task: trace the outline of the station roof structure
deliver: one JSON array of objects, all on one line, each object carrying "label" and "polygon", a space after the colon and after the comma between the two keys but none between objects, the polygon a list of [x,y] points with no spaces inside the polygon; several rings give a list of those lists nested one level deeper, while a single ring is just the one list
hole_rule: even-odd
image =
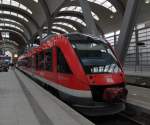
[{"label": "station roof structure", "polygon": [[[83,16],[83,12],[78,0],[0,0],[0,41],[2,41],[6,34],[9,34],[9,41],[14,41],[18,44],[17,48],[23,47],[31,42],[33,43],[34,40],[37,36],[41,36],[44,32],[48,34],[51,33],[57,33],[80,32],[85,32],[86,24]],[[119,30],[122,21],[126,6],[128,0],[87,0],[90,4],[91,9],[91,13],[93,17],[96,24],[98,31],[104,34],[109,32]],[[145,2],[142,6],[137,22],[139,23],[148,20],[150,20],[147,11],[150,10],[150,0],[145,0]],[[1,42],[0,45],[4,43],[5,42]]]}]

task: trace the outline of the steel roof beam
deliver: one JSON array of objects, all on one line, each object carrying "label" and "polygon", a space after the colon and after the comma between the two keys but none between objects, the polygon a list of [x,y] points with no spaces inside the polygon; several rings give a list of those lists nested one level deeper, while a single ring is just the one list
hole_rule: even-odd
[{"label": "steel roof beam", "polygon": [[11,7],[7,5],[1,5],[0,3],[0,10],[4,10],[14,12],[22,15],[28,19],[36,28],[38,30],[40,27],[36,20],[33,18],[32,18],[31,14],[30,14],[24,10],[11,6]]},{"label": "steel roof beam", "polygon": [[[9,31],[9,30],[16,31],[17,33],[21,34],[25,39],[28,42],[28,39],[27,36],[24,33],[17,29],[12,27],[0,26],[1,27],[4,28],[4,29],[0,30],[0,33],[1,31],[5,31],[8,30]],[[6,30],[5,29],[6,29]]]},{"label": "steel roof beam", "polygon": [[121,0],[108,0],[112,5],[115,5],[113,6],[117,9],[118,13],[122,16],[121,17],[124,15],[125,9],[125,8]]},{"label": "steel roof beam", "polygon": [[[58,17],[58,16],[74,16],[77,17],[84,21],[84,17],[83,17],[83,14],[79,12],[74,12],[74,11],[63,11],[58,13],[56,16],[56,17]],[[76,25],[75,27],[78,28],[79,31],[83,31],[80,28],[82,25],[81,24],[75,21],[69,21],[69,22],[72,22],[72,24]],[[104,33],[101,27],[98,25],[98,21],[94,20],[97,28],[101,35],[102,34],[103,35]],[[60,19],[55,18],[54,22],[55,22],[55,20],[60,20]],[[67,20],[68,21],[67,19],[64,19],[64,20]],[[78,24],[79,26],[77,26]],[[84,29],[85,27],[83,27]],[[63,20],[63,19],[62,19]],[[73,23],[74,22],[74,23]],[[80,24],[80,25],[79,25]],[[78,27],[79,27],[79,28]],[[80,30],[79,29],[80,29]]]},{"label": "steel roof beam", "polygon": [[18,17],[17,17],[10,15],[4,14],[0,14],[0,18],[5,18],[12,19],[22,24],[26,29],[29,34],[29,37],[33,36],[32,35],[31,29],[29,27],[25,22],[24,20]]},{"label": "steel roof beam", "polygon": [[57,29],[52,29],[52,31],[57,32],[63,34],[64,34],[66,33],[62,31]]},{"label": "steel roof beam", "polygon": [[3,29],[5,30],[0,30],[0,32],[7,32],[14,33],[22,38],[26,44],[28,41],[27,37],[26,39],[25,36],[22,35],[24,34],[21,34],[18,32],[14,30],[8,29]]},{"label": "steel roof beam", "polygon": [[139,12],[142,1],[140,0],[128,0],[127,5],[123,19],[123,21],[121,27],[118,43],[116,46],[116,51],[119,58],[122,64],[124,64],[124,61],[128,50],[128,46],[129,47],[132,36],[133,30],[134,32],[134,27],[138,13]]},{"label": "steel roof beam", "polygon": [[50,12],[49,8],[45,0],[39,0],[39,2],[42,7],[47,19],[47,22],[46,20],[48,27],[48,33],[51,32],[51,26],[53,21],[52,20],[51,16],[52,16]]}]

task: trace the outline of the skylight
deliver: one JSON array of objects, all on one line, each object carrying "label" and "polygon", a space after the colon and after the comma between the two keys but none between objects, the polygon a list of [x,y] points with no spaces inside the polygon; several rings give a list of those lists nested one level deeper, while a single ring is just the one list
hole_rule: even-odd
[{"label": "skylight", "polygon": [[[65,7],[60,9],[60,11],[73,11],[83,13],[82,8],[78,6],[68,6],[70,7]],[[99,17],[93,12],[91,10],[91,13],[94,19],[98,21],[99,21]]]},{"label": "skylight", "polygon": [[32,0],[37,3],[38,3],[38,0]]},{"label": "skylight", "polygon": [[53,24],[63,25],[72,29],[76,31],[77,29],[72,25],[68,23],[60,22],[54,22]]},{"label": "skylight", "polygon": [[109,1],[105,0],[87,0],[87,1],[97,4],[106,8],[110,10],[111,12],[116,13],[118,11],[116,9]]},{"label": "skylight", "polygon": [[0,4],[9,5],[19,8],[26,11],[31,14],[32,14],[32,12],[29,8],[22,4],[14,0],[0,0]]},{"label": "skylight", "polygon": [[0,31],[6,31],[7,33],[7,31],[11,32],[15,32],[16,33],[24,38],[24,36],[18,32],[14,30],[12,30],[8,28],[0,28]]},{"label": "skylight", "polygon": [[6,23],[0,23],[0,27],[10,27],[20,30],[22,33],[23,31],[24,30],[19,27],[12,24]]},{"label": "skylight", "polygon": [[68,33],[68,31],[60,27],[56,26],[52,26],[52,30],[53,29],[59,30],[63,32]]},{"label": "skylight", "polygon": [[62,19],[66,19],[78,22],[79,23],[84,26],[86,26],[85,22],[79,18],[74,16],[60,16],[55,18]]},{"label": "skylight", "polygon": [[60,33],[53,31],[51,32],[55,34],[60,34]]},{"label": "skylight", "polygon": [[3,38],[9,38],[10,36],[9,37],[9,32],[1,32],[2,39]]},{"label": "skylight", "polygon": [[0,18],[0,21],[3,22],[7,21],[10,22],[15,23],[21,26],[24,26],[22,24],[14,20],[6,18]]},{"label": "skylight", "polygon": [[3,14],[15,16],[20,18],[27,22],[29,22],[29,20],[22,15],[14,12],[8,11],[6,11],[0,10],[0,14]]}]

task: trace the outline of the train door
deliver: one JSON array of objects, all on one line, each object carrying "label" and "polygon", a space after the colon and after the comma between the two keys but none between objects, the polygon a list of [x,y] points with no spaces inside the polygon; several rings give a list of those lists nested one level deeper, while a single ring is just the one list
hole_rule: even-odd
[{"label": "train door", "polygon": [[36,55],[34,53],[32,56],[32,74],[33,76],[36,70]]},{"label": "train door", "polygon": [[44,71],[43,73],[44,69],[44,51],[38,53],[37,52],[35,61],[36,63],[36,73],[35,74],[42,77],[44,76]]},{"label": "train door", "polygon": [[54,48],[47,48],[49,49],[45,50],[45,73],[44,77],[48,80],[51,81],[56,82],[56,75],[55,77],[56,73],[55,74],[54,69],[53,65],[55,61],[54,56]]},{"label": "train door", "polygon": [[72,75],[73,77],[72,72],[63,54],[61,50],[59,49],[61,48],[56,48],[57,56],[57,73],[58,83],[62,85],[62,86],[69,87],[70,88],[72,80]]}]

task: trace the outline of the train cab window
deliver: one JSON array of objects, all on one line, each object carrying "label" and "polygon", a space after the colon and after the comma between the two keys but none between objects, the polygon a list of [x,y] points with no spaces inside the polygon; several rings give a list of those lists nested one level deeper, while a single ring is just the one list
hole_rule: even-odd
[{"label": "train cab window", "polygon": [[39,70],[44,70],[44,52],[41,52],[38,57],[38,62]]},{"label": "train cab window", "polygon": [[112,50],[109,46],[108,44],[103,41],[91,38],[88,38],[86,39],[70,40],[72,44],[72,46],[76,53],[79,58],[80,61],[82,65],[85,72],[85,73],[90,74],[110,73],[116,73],[121,71],[121,69],[120,64],[119,64],[117,59]]},{"label": "train cab window", "polygon": [[70,74],[72,73],[70,67],[69,69],[69,65],[67,63],[65,58],[63,54],[59,48],[57,48],[57,72],[63,73]]},{"label": "train cab window", "polygon": [[45,58],[45,67],[47,71],[51,71],[52,69],[52,49],[48,49],[47,51],[46,49]]}]

